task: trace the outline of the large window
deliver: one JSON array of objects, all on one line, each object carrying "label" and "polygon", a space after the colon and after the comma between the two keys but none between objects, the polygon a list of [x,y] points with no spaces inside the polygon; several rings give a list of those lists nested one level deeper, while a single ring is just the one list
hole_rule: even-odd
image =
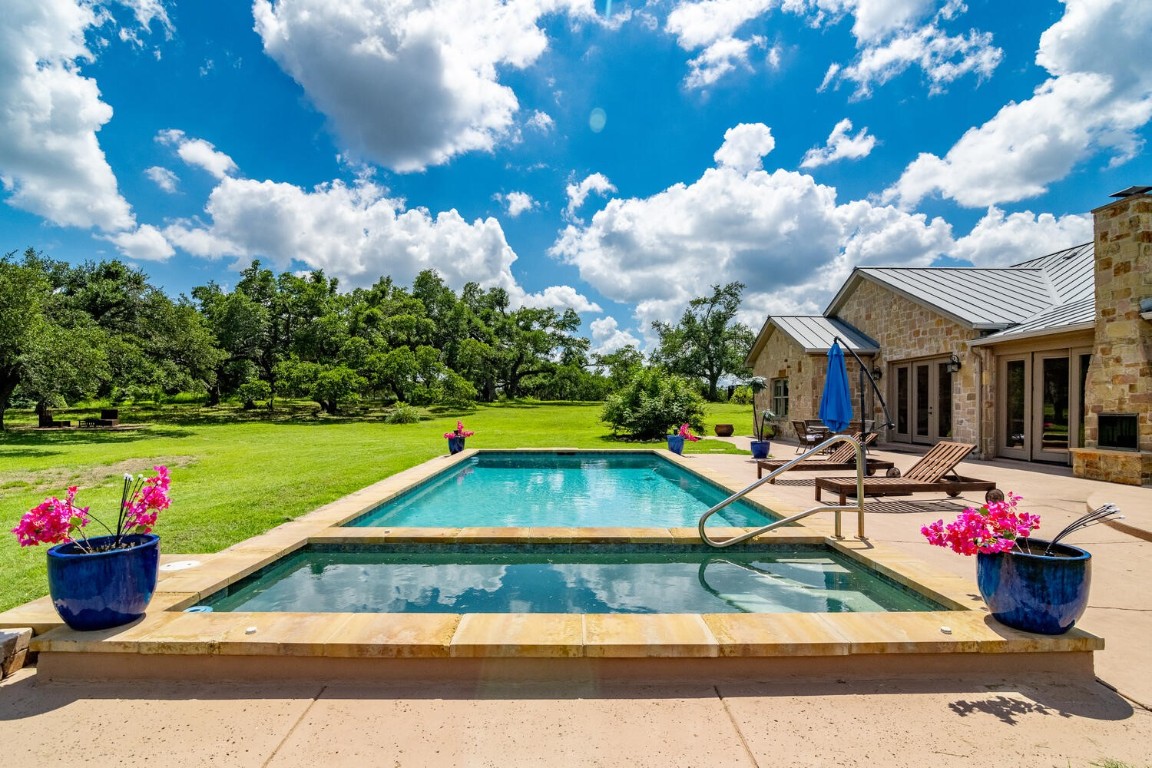
[{"label": "large window", "polygon": [[789,414],[788,402],[789,398],[788,389],[788,379],[773,379],[771,387],[772,394],[771,409],[779,418],[786,418]]}]

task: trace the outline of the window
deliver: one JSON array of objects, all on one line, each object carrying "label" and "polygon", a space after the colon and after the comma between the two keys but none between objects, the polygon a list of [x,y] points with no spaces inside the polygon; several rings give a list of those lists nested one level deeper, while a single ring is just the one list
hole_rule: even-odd
[{"label": "window", "polygon": [[772,382],[772,399],[771,410],[780,418],[785,418],[789,415],[788,400],[788,379],[774,379]]}]

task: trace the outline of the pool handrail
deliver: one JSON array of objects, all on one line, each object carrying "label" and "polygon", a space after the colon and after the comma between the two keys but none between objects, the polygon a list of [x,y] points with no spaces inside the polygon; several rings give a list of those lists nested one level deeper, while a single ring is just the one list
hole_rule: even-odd
[{"label": "pool handrail", "polygon": [[[743,542],[779,527],[790,524],[820,511],[835,511],[835,538],[842,538],[841,511],[856,511],[858,515],[858,539],[865,540],[864,511],[864,476],[867,464],[863,444],[849,435],[836,434],[797,457],[720,502],[705,512],[698,521],[698,530],[702,540],[713,548],[724,548]],[[764,484],[769,482],[779,474],[789,470],[792,466],[837,443],[846,441],[855,445],[856,457],[857,489],[855,505],[839,505],[821,504],[786,518],[778,520],[749,532],[721,541],[710,539],[705,530],[705,523],[709,517]]]}]

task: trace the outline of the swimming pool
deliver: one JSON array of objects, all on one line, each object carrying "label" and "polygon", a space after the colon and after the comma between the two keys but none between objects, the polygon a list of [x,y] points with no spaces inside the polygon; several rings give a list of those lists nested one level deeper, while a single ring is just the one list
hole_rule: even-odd
[{"label": "swimming pool", "polygon": [[[729,492],[652,452],[491,452],[483,451],[455,465],[350,522],[348,526],[477,527],[694,527],[702,513],[728,496]],[[776,518],[752,504],[740,500],[713,517],[715,525],[758,527]]]},{"label": "swimming pool", "polygon": [[271,612],[429,613],[777,613],[898,612],[940,610],[940,605],[822,545],[761,546],[726,551],[722,556],[703,546],[585,545],[309,545],[202,601],[196,610]]}]

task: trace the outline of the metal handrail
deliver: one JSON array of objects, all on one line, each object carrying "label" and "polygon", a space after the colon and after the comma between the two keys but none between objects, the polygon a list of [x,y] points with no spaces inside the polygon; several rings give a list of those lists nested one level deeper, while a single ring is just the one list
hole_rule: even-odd
[{"label": "metal handrail", "polygon": [[[858,539],[865,539],[864,522],[864,477],[867,465],[863,444],[849,435],[834,435],[818,445],[725,499],[706,511],[698,521],[698,530],[702,540],[713,548],[725,548],[752,538],[779,527],[792,523],[821,511],[835,511],[835,538],[842,538],[841,512],[855,510],[858,514]],[[809,457],[839,442],[851,442],[855,447],[857,458],[857,489],[855,505],[818,505],[804,511],[732,538],[721,541],[710,539],[705,530],[705,523],[709,517]]]}]

